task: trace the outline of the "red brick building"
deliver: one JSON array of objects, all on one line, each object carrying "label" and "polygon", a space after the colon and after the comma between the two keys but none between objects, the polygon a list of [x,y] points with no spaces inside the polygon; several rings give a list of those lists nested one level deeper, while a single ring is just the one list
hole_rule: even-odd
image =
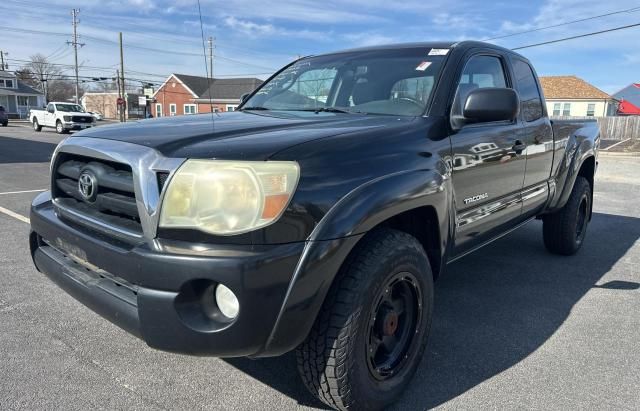
[{"label": "red brick building", "polygon": [[158,117],[189,114],[206,113],[211,111],[211,106],[216,112],[233,111],[240,103],[240,98],[243,94],[251,92],[257,88],[263,81],[256,78],[247,78],[209,79],[202,77],[179,74],[172,74],[153,95],[154,100],[151,104],[151,112],[154,117]]}]

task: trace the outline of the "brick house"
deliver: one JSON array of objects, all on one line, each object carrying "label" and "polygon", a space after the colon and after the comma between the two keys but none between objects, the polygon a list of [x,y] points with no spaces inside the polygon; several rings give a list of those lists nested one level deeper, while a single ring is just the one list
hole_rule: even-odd
[{"label": "brick house", "polygon": [[246,78],[208,79],[204,77],[176,74],[172,74],[153,95],[152,114],[156,117],[190,114],[205,113],[210,112],[212,106],[214,111],[233,111],[240,103],[240,98],[243,94],[251,92],[257,88],[263,81],[256,78]]},{"label": "brick house", "polygon": [[593,116],[600,117],[612,116],[616,114],[617,106],[617,100],[613,97],[580,78],[573,76],[541,76],[540,81],[543,91],[549,115],[554,116],[589,117]]}]

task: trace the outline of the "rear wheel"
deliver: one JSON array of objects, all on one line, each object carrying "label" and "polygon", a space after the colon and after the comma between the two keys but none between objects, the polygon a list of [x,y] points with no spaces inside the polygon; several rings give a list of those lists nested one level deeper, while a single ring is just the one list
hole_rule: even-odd
[{"label": "rear wheel", "polygon": [[570,196],[567,202],[563,208],[553,213],[543,217],[543,235],[544,243],[547,249],[554,254],[567,255],[573,255],[579,250],[583,243],[585,238],[590,217],[592,197],[592,190],[590,185],[586,178],[579,176],[576,180]]},{"label": "rear wheel", "polygon": [[336,278],[308,338],[296,351],[299,372],[307,388],[323,402],[336,409],[383,409],[401,394],[414,374],[426,345],[432,314],[433,290],[433,277],[427,257],[420,243],[413,237],[405,233],[388,229],[381,229],[369,234],[354,250]]},{"label": "rear wheel", "polygon": [[34,131],[39,132],[42,130],[42,126],[40,125],[39,124],[37,119],[35,117],[33,120],[33,127]]}]

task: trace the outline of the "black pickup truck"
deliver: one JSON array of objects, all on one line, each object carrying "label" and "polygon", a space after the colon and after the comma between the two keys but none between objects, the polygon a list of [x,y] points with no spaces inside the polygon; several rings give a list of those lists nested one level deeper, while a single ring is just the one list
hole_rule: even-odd
[{"label": "black pickup truck", "polygon": [[435,281],[449,264],[535,218],[542,219],[544,244],[552,254],[576,254],[584,240],[591,214],[599,137],[596,122],[550,121],[534,70],[528,60],[512,51],[478,42],[408,44],[358,49],[302,58],[285,67],[247,97],[237,112],[155,119],[85,130],[66,139],[56,148],[51,165],[51,190],[38,196],[32,204],[30,244],[35,266],[78,300],[156,349],[195,355],[264,357],[295,351],[302,380],[325,404],[338,409],[379,409],[391,403],[409,383],[426,346],[432,315]]}]

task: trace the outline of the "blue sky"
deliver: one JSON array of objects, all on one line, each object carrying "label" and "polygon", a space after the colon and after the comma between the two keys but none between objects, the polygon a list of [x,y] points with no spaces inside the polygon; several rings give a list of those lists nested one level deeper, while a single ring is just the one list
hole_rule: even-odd
[{"label": "blue sky", "polygon": [[[262,78],[298,56],[364,45],[413,41],[483,39],[506,35],[638,6],[639,10],[552,29],[495,40],[497,44],[510,48],[640,22],[640,1],[636,4],[625,1],[559,0],[516,2],[465,0],[404,0],[396,2],[387,0],[201,0],[205,36],[216,36],[215,76],[252,75]],[[80,51],[81,76],[112,76],[118,66],[117,31],[123,31],[125,41],[125,71],[138,78],[159,81],[171,72],[198,75],[205,75],[197,2],[192,0],[115,0],[93,1],[59,0],[2,0],[3,18],[0,23],[1,49],[9,54],[11,68],[15,69],[32,54],[43,53],[59,64],[73,64],[71,48],[65,44],[71,33],[71,8],[81,8],[79,32],[85,45]],[[533,61],[540,75],[578,75],[610,94],[633,82],[640,82],[640,27],[521,51]],[[48,33],[11,32],[7,26]],[[146,50],[139,47],[161,50]]]}]

